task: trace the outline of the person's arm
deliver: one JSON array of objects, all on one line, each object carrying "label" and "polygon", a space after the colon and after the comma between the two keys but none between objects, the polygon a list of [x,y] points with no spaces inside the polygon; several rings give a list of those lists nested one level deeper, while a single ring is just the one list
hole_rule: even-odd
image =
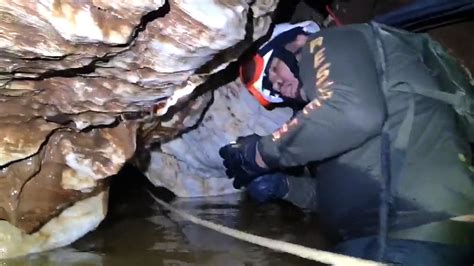
[{"label": "person's arm", "polygon": [[332,98],[319,106],[316,100],[307,105],[303,111],[273,134],[262,137],[257,146],[258,154],[268,168],[283,168],[304,165],[312,161],[317,161],[332,157],[357,147],[381,131],[385,115],[384,113],[383,98],[375,92],[371,96],[369,91],[346,89],[340,89],[333,92]]},{"label": "person's arm", "polygon": [[230,144],[221,148],[220,153],[227,171],[227,176],[234,178],[239,187],[247,184],[260,175],[283,168],[304,165],[309,162],[322,160],[336,156],[362,145],[367,140],[381,132],[385,119],[386,110],[384,96],[379,84],[379,79],[373,55],[373,51],[367,41],[366,37],[352,27],[343,27],[315,34],[309,41],[308,45],[304,47],[300,64],[300,75],[306,94],[312,101],[294,118],[285,124],[277,131],[270,135],[262,137],[253,135],[237,139],[236,144]]}]

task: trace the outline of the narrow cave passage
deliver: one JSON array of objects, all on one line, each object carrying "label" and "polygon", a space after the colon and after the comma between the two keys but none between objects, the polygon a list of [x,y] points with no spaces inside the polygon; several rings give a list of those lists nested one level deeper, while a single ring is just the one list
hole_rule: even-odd
[{"label": "narrow cave passage", "polygon": [[[109,178],[110,190],[107,215],[98,228],[66,247],[42,253],[29,255],[25,257],[6,260],[13,265],[17,264],[42,265],[318,265],[312,261],[243,242],[223,235],[187,221],[164,209],[157,204],[148,192],[180,209],[203,219],[257,235],[297,244],[316,249],[328,250],[340,241],[323,228],[317,213],[302,210],[284,201],[274,201],[267,203],[256,203],[244,192],[221,196],[186,198],[178,197],[166,188],[153,185],[147,177],[135,166],[128,164],[115,176]],[[281,1],[274,22],[298,21],[309,18],[323,24],[323,18],[327,15],[326,4],[334,2],[332,6],[340,19],[348,23],[356,23],[365,21],[411,1],[344,1],[320,1],[319,5],[311,1]],[[471,43],[474,34],[466,34],[474,28],[472,20],[428,30],[428,32],[445,46],[473,72],[474,53],[465,43]],[[214,95],[199,120],[205,120],[205,112],[215,100]],[[470,143],[470,149],[474,151],[474,144]],[[297,2],[303,5],[297,8]],[[199,126],[197,123],[193,130]]]},{"label": "narrow cave passage", "polygon": [[11,263],[21,263],[27,260],[30,265],[110,265],[312,265],[315,263],[290,255],[277,252],[240,241],[223,235],[184,220],[160,208],[148,194],[144,191],[148,190],[165,201],[173,200],[173,205],[201,218],[234,228],[272,238],[279,239],[316,248],[322,248],[328,245],[320,233],[316,215],[305,213],[290,205],[274,203],[262,205],[251,201],[243,194],[234,194],[225,196],[187,199],[177,199],[169,190],[154,187],[142,173],[132,166],[128,165],[116,176],[112,179],[108,215],[98,228],[69,246],[48,252],[30,255],[26,258],[10,259]]}]

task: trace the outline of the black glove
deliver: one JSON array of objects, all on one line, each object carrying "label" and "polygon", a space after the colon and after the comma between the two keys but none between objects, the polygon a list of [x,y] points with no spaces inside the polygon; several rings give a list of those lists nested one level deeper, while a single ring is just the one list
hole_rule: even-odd
[{"label": "black glove", "polygon": [[237,138],[236,142],[227,145],[220,148],[219,153],[224,160],[223,164],[227,168],[226,173],[229,178],[234,178],[233,187],[238,189],[249,184],[253,180],[263,174],[270,172],[270,170],[258,166],[255,160],[256,152],[256,146],[261,137],[255,134]]}]

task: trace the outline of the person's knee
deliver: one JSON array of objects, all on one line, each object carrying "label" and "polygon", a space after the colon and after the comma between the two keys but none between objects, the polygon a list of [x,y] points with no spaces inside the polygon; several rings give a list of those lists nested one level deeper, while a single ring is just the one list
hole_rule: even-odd
[{"label": "person's knee", "polygon": [[277,199],[283,198],[288,192],[287,177],[284,175],[276,173],[278,174],[270,174],[261,176],[250,183],[246,188],[247,191],[251,198],[259,202],[266,202]]}]

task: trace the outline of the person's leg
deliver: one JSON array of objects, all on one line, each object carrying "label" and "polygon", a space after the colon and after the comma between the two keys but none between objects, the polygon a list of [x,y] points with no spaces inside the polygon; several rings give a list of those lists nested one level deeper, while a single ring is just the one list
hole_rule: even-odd
[{"label": "person's leg", "polygon": [[288,201],[301,208],[315,211],[317,206],[316,201],[316,179],[311,177],[299,177],[278,173],[261,176],[250,183],[246,188],[251,198],[259,202],[267,202],[271,200],[280,199]]},{"label": "person's leg", "polygon": [[303,209],[307,209],[313,211],[317,211],[317,182],[316,178],[310,177],[299,177],[289,176],[287,179],[289,188],[287,193],[283,199],[286,200]]}]

